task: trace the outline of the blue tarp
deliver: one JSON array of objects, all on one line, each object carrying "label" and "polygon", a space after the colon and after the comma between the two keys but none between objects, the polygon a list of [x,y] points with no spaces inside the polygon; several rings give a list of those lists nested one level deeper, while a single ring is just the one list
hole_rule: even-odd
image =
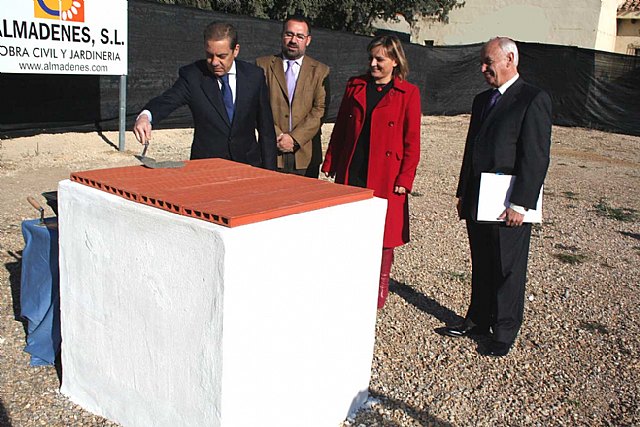
[{"label": "blue tarp", "polygon": [[45,225],[40,225],[40,220],[28,220],[22,222],[22,231],[25,242],[25,247],[23,251],[20,295],[21,317],[27,320],[27,344],[24,350],[31,355],[30,365],[34,366],[53,365],[60,349],[61,340],[60,329],[58,242],[57,218],[49,218],[45,220]]}]

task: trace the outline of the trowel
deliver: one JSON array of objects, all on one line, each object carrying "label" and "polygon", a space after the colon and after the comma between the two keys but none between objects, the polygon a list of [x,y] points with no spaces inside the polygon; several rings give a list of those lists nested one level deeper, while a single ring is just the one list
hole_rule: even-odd
[{"label": "trowel", "polygon": [[27,196],[27,200],[35,209],[39,211],[40,215],[40,219],[37,225],[39,226],[46,227],[50,229],[57,229],[57,218],[50,218],[45,221],[44,209],[36,199],[31,196]]},{"label": "trowel", "polygon": [[180,168],[184,166],[184,161],[157,161],[151,157],[147,157],[146,153],[150,142],[146,142],[140,155],[135,155],[136,158],[141,162],[143,166],[154,169],[159,168]]}]

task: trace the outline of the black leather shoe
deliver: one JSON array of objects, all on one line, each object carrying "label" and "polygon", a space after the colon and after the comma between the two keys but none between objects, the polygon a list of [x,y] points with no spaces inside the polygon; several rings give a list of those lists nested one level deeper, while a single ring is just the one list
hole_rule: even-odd
[{"label": "black leather shoe", "polygon": [[487,348],[487,355],[495,357],[501,357],[506,356],[509,352],[511,348],[512,344],[510,343],[505,343],[492,340],[489,344]]},{"label": "black leather shoe", "polygon": [[442,328],[442,334],[447,336],[454,337],[465,337],[473,335],[486,335],[488,332],[488,330],[477,326],[470,323],[464,323],[457,326],[446,327]]}]

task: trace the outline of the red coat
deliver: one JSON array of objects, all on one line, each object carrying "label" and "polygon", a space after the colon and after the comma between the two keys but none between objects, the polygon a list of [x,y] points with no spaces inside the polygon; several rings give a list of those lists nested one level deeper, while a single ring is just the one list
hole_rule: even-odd
[{"label": "red coat", "polygon": [[[409,241],[409,220],[407,195],[393,193],[394,186],[401,186],[411,191],[420,155],[421,106],[419,89],[414,85],[395,77],[393,86],[373,110],[371,119],[370,146],[367,182],[367,188],[374,189],[374,195],[388,200],[383,247],[397,247]],[[365,119],[366,109],[366,76],[352,77],[347,84],[322,168],[323,172],[335,174],[335,181],[342,184],[347,183],[350,163]]]}]

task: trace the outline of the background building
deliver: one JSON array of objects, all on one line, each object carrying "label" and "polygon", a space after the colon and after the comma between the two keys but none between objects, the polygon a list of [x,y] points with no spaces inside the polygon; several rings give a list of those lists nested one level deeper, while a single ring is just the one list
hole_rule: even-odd
[{"label": "background building", "polygon": [[640,0],[626,0],[618,7],[617,22],[617,35],[615,48],[615,52],[640,56]]},{"label": "background building", "polygon": [[411,26],[400,16],[396,22],[374,21],[374,27],[383,30],[403,33],[414,43],[426,45],[463,45],[483,42],[496,35],[507,36],[519,41],[572,46],[611,52],[634,54],[640,50],[640,0],[567,0],[560,2],[552,0],[466,0],[465,5],[449,12],[449,23],[440,22],[428,17],[421,18]]}]

